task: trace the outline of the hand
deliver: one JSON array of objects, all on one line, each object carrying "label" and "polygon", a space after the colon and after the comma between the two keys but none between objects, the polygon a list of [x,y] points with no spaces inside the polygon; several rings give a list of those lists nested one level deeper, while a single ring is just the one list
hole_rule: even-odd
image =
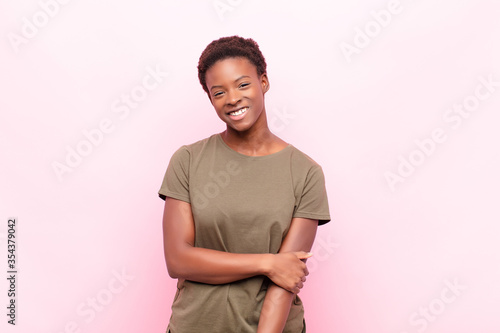
[{"label": "hand", "polygon": [[302,259],[306,259],[312,256],[312,254],[304,251],[297,252],[293,252],[279,253],[272,256],[269,273],[267,275],[275,284],[288,291],[295,294],[299,293],[301,288],[303,287],[303,283],[306,281],[306,277],[309,273],[306,264],[300,260]]}]

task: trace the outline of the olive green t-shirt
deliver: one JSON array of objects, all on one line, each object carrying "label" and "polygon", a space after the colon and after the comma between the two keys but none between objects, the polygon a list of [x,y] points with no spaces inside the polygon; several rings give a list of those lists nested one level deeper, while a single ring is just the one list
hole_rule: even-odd
[{"label": "olive green t-shirt", "polygon": [[[195,246],[233,253],[277,253],[294,217],[314,219],[323,224],[330,221],[329,209],[323,172],[320,166],[309,157],[291,145],[275,153],[264,156],[249,156],[238,153],[227,145],[218,133],[208,138],[179,148],[172,156],[159,192],[161,199],[169,197],[190,203],[195,225]],[[172,333],[256,333],[261,309],[269,281],[266,276],[256,276],[227,284],[213,285],[178,279],[177,291],[173,302],[169,328]],[[283,333],[300,333],[303,329],[304,310],[300,298],[295,296]]]}]

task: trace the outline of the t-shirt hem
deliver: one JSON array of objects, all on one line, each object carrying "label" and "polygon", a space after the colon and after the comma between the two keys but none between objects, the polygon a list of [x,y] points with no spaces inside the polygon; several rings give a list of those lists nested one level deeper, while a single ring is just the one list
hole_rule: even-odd
[{"label": "t-shirt hem", "polygon": [[176,193],[168,191],[161,191],[159,192],[158,193],[160,198],[164,200],[168,197],[179,200],[184,201],[188,203],[190,203],[190,201],[189,197]]},{"label": "t-shirt hem", "polygon": [[318,225],[322,225],[327,223],[331,221],[331,219],[329,215],[325,215],[310,213],[302,213],[298,212],[293,215],[293,217],[302,218],[306,218],[311,219],[318,220]]}]

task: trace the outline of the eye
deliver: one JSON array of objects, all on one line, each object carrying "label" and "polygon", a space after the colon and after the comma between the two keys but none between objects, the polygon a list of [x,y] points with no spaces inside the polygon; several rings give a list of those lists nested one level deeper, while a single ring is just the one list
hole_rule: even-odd
[{"label": "eye", "polygon": [[241,83],[239,87],[242,88],[246,87],[247,86],[251,84],[249,83],[242,83],[242,85]]},{"label": "eye", "polygon": [[217,97],[222,95],[224,93],[221,91],[217,91],[219,92],[214,93],[214,97]]}]

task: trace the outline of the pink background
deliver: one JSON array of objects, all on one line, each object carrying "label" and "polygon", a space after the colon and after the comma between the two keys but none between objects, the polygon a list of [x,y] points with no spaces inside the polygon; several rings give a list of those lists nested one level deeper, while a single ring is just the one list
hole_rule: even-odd
[{"label": "pink background", "polygon": [[[1,332],[165,332],[176,282],[168,277],[163,257],[161,223],[163,201],[156,196],[170,157],[180,145],[190,143],[225,129],[198,83],[196,67],[201,50],[213,39],[235,34],[256,39],[266,57],[271,88],[266,97],[268,117],[275,133],[311,156],[324,167],[333,222],[319,229],[310,267],[312,272],[301,294],[305,302],[308,332],[366,333],[500,333],[499,173],[500,39],[499,2],[491,0],[433,1],[265,1],[261,0],[181,1],[33,1],[3,0],[0,4],[1,39],[0,50],[0,155],[0,243],[3,277],[6,272],[7,217],[18,217],[18,273],[17,326],[6,324],[7,280],[0,281]],[[86,154],[63,174],[54,171],[54,163],[64,164],[68,150],[78,148]],[[150,90],[141,87],[144,78],[154,69],[161,73],[157,82],[147,78]],[[134,93],[138,101],[132,109],[120,101],[121,96]],[[85,143],[84,130],[94,134],[94,144]],[[103,120],[108,131],[101,136],[95,130]],[[458,113],[453,105],[471,110]],[[214,9],[218,3],[225,11]]]}]

